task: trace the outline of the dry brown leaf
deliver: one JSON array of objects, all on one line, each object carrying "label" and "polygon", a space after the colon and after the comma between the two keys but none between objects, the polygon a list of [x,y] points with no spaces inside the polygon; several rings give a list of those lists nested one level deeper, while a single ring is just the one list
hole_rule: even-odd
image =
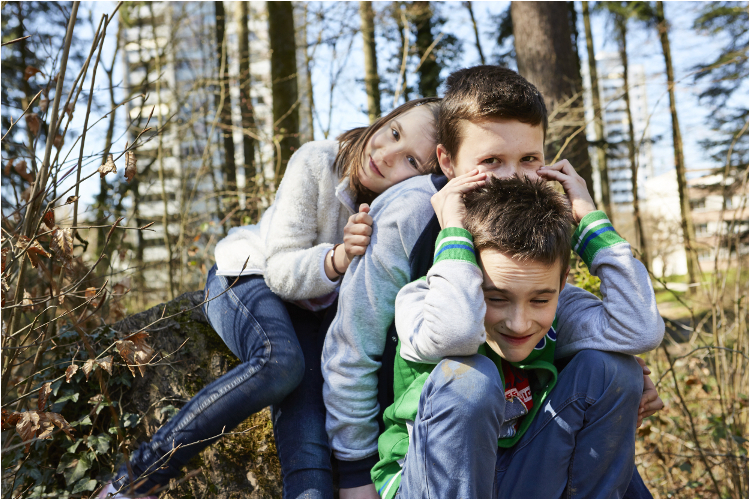
[{"label": "dry brown leaf", "polygon": [[11,158],[13,159],[8,160],[3,170],[3,173],[6,177],[10,175],[10,172],[12,167],[15,160],[15,158]]},{"label": "dry brown leaf", "polygon": [[685,385],[689,386],[694,385],[699,385],[701,382],[699,378],[694,376],[690,376],[692,377],[688,377],[685,381]]},{"label": "dry brown leaf", "polygon": [[133,366],[135,365],[135,345],[132,341],[126,340],[116,341],[116,347],[118,350],[118,352],[125,362],[127,367],[131,372],[134,377],[135,373]]},{"label": "dry brown leaf", "polygon": [[99,394],[90,398],[88,401],[89,404],[99,405],[104,400],[104,396],[103,394]]},{"label": "dry brown leaf", "polygon": [[18,246],[22,249],[26,248],[26,254],[31,262],[33,267],[37,268],[40,259],[43,257],[51,258],[51,254],[46,251],[39,243],[36,239],[29,245],[30,240],[24,236],[20,236],[18,242]]},{"label": "dry brown leaf", "polygon": [[85,299],[87,300],[91,299],[96,296],[97,290],[95,287],[88,287],[85,291]]},{"label": "dry brown leaf", "polygon": [[9,294],[10,290],[5,280],[5,276],[0,279],[1,281],[2,291],[0,294],[0,306],[4,307],[5,305],[5,299],[8,294]]},{"label": "dry brown leaf", "polygon": [[113,286],[113,294],[116,295],[123,295],[129,291],[129,289],[126,284],[122,282],[119,282]]},{"label": "dry brown leaf", "polygon": [[125,156],[126,160],[126,166],[124,175],[128,182],[134,178],[137,172],[137,160],[133,151],[127,151]]},{"label": "dry brown leaf", "polygon": [[72,119],[72,113],[73,115],[74,108],[72,103],[68,103],[65,108],[63,112],[68,114],[70,119]]},{"label": "dry brown leaf", "polygon": [[10,430],[15,427],[18,421],[21,417],[21,413],[15,412],[11,413],[5,409],[2,409],[2,431]]},{"label": "dry brown leaf", "polygon": [[25,180],[30,183],[34,183],[35,179],[33,175],[27,171],[27,162],[23,160],[13,165],[14,170]]},{"label": "dry brown leaf", "polygon": [[55,225],[55,213],[53,209],[51,209],[47,211],[43,217],[43,222],[50,230],[54,229]]},{"label": "dry brown leaf", "polygon": [[52,234],[50,248],[56,253],[61,254],[60,257],[65,260],[72,256],[73,248],[73,244],[72,229],[68,228],[59,228],[58,226]]},{"label": "dry brown leaf", "polygon": [[50,412],[46,412],[40,416],[44,420],[50,422],[61,429],[68,437],[73,438],[72,434],[74,430],[69,424],[63,416],[59,414]]},{"label": "dry brown leaf", "polygon": [[66,370],[65,377],[67,382],[69,383],[71,379],[75,374],[78,370],[79,366],[73,363]]},{"label": "dry brown leaf", "polygon": [[7,255],[10,251],[10,247],[6,246],[0,251],[1,257],[1,269],[0,273],[5,271],[6,263],[6,259]]},{"label": "dry brown leaf", "polygon": [[25,114],[25,118],[28,129],[31,133],[34,136],[38,135],[41,127],[41,121],[37,113],[31,113],[26,115]]},{"label": "dry brown leaf", "polygon": [[84,364],[82,369],[87,381],[88,381],[89,377],[89,375],[95,368],[96,361],[93,359],[88,359]]},{"label": "dry brown leaf", "polygon": [[98,360],[97,359],[97,364],[111,375],[112,375],[112,356],[110,355],[105,357]]},{"label": "dry brown leaf", "polygon": [[38,397],[38,411],[43,411],[47,403],[48,398],[52,391],[51,386],[51,382],[46,382],[40,389]]},{"label": "dry brown leaf", "polygon": [[153,349],[148,344],[146,340],[150,336],[145,332],[140,332],[130,336],[125,340],[129,340],[135,344],[135,361],[138,366],[142,377],[145,373],[145,369],[144,365],[149,363],[153,357],[154,353]]},{"label": "dry brown leaf", "polygon": [[107,174],[111,172],[117,173],[117,170],[114,161],[113,155],[109,154],[107,161],[98,168],[98,172],[100,173],[101,179]]},{"label": "dry brown leaf", "polygon": [[21,194],[21,198],[24,202],[28,202],[30,200],[33,190],[33,185],[29,185],[28,187],[24,189]]},{"label": "dry brown leaf", "polygon": [[69,196],[66,200],[65,204],[63,205],[67,205],[73,203],[79,199],[79,197],[77,196]]},{"label": "dry brown leaf", "polygon": [[[33,411],[29,411],[21,413],[21,417],[16,424],[16,430],[24,442],[33,439],[40,427],[39,422],[40,418],[38,413]],[[28,453],[31,444],[29,441],[25,446],[25,452]]]},{"label": "dry brown leaf", "polygon": [[32,77],[38,73],[43,73],[37,68],[29,65],[25,68],[24,73],[24,80],[27,81]]},{"label": "dry brown leaf", "polygon": [[42,112],[46,112],[48,108],[49,104],[49,100],[47,96],[43,95],[40,100],[39,107]]},{"label": "dry brown leaf", "polygon": [[53,140],[53,144],[56,149],[60,150],[62,146],[64,143],[64,139],[62,135],[60,134],[56,134],[54,139]]},{"label": "dry brown leaf", "polygon": [[30,294],[27,290],[24,290],[22,302],[22,306],[25,311],[27,311],[31,309],[33,305],[33,301],[31,300],[32,298]]}]

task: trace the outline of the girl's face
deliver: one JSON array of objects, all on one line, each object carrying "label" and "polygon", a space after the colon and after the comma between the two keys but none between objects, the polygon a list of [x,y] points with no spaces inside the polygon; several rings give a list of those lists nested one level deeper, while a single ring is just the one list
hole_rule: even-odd
[{"label": "girl's face", "polygon": [[413,108],[397,117],[377,130],[366,143],[362,159],[362,164],[358,172],[359,179],[362,185],[375,193],[379,194],[395,184],[424,172],[426,163],[435,152],[435,130],[432,113],[424,105]]}]

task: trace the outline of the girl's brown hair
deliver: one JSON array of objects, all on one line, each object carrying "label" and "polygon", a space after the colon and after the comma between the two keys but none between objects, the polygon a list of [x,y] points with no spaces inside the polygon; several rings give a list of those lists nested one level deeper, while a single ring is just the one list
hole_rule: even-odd
[{"label": "girl's brown hair", "polygon": [[[429,97],[412,100],[399,106],[367,127],[358,127],[345,132],[337,137],[340,145],[339,150],[333,165],[333,169],[342,179],[348,175],[352,187],[357,197],[357,205],[361,203],[371,203],[378,195],[362,185],[357,174],[358,170],[362,165],[362,154],[368,141],[377,130],[402,114],[416,107],[424,105],[432,112],[434,126],[437,130],[438,117],[441,98]],[[437,172],[438,165],[434,149],[432,154],[423,169],[423,173],[430,173]]]}]

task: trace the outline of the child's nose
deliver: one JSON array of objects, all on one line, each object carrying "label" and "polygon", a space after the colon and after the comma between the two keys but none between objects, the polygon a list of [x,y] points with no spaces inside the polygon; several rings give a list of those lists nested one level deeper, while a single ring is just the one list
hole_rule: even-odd
[{"label": "child's nose", "polygon": [[529,324],[528,315],[523,307],[516,307],[506,322],[506,326],[511,333],[521,336],[527,332],[529,328]]}]

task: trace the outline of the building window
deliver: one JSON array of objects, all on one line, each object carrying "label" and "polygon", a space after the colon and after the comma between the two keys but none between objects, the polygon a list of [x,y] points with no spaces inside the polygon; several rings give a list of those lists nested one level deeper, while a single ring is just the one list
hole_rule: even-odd
[{"label": "building window", "polygon": [[708,227],[707,223],[704,223],[700,224],[696,224],[695,226],[695,230],[696,236],[703,236],[707,235],[708,231]]},{"label": "building window", "polygon": [[690,202],[690,206],[692,210],[703,209],[705,208],[706,204],[706,200],[705,198],[702,198],[698,199],[691,199]]}]

